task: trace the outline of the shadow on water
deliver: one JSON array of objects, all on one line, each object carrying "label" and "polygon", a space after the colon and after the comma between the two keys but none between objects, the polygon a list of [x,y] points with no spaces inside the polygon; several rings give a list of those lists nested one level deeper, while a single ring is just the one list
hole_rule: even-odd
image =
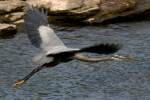
[{"label": "shadow on water", "polygon": [[133,22],[116,23],[103,26],[80,26],[76,27],[74,26],[70,27],[52,26],[56,31],[58,36],[62,39],[67,46],[76,47],[81,47],[98,43],[113,42],[118,42],[124,45],[122,49],[115,54],[132,55],[137,57],[141,60],[130,62],[109,62],[91,63],[87,63],[74,60],[74,61],[65,64],[61,64],[51,69],[43,70],[34,76],[22,87],[16,91],[12,90],[11,86],[14,82],[16,80],[21,78],[31,71],[36,65],[31,60],[34,55],[39,52],[35,47],[31,45],[27,37],[24,33],[20,33],[16,34],[13,38],[0,39],[0,100],[149,100],[150,98],[150,61],[149,63],[150,57],[150,27],[150,21],[137,21]]},{"label": "shadow on water", "polygon": [[15,31],[7,32],[7,31],[0,33],[0,39],[9,39],[14,38],[17,32],[18,31],[13,30]]}]

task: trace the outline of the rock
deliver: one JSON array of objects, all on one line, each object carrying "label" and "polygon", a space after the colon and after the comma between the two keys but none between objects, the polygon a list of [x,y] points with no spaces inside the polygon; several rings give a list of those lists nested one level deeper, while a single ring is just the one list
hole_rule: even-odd
[{"label": "rock", "polygon": [[[110,20],[111,18],[111,20],[115,19],[120,18],[126,19],[131,17],[133,18],[137,18],[138,15],[140,15],[144,17],[146,15],[143,13],[147,13],[150,14],[150,5],[149,7],[150,3],[150,0],[137,0],[135,4],[136,4],[135,6],[133,5],[135,7],[122,11],[121,12],[116,10],[118,12],[114,13],[109,13],[105,14],[99,13],[94,16],[91,17],[91,19],[94,19],[91,21],[89,20],[90,18],[86,20],[88,22],[94,23],[92,22],[100,23],[104,21]],[[134,2],[133,3],[134,5]]]},{"label": "rock", "polygon": [[55,18],[62,19],[68,18],[75,19],[79,19],[83,18],[87,15],[89,15],[93,14],[93,10],[94,12],[98,10],[99,10],[99,8],[97,4],[101,0],[38,0],[38,2],[36,2],[32,0],[27,0],[27,3],[30,5],[44,7],[50,10],[49,13],[50,13],[50,17],[55,19]]},{"label": "rock", "polygon": [[16,32],[16,25],[10,24],[8,24],[0,23],[0,35],[1,37],[9,35],[14,35]]},{"label": "rock", "polygon": [[24,23],[24,20],[22,19],[20,19],[12,23],[19,27],[20,26]]},{"label": "rock", "polygon": [[0,1],[0,13],[1,15],[4,14],[12,12],[21,11],[23,11],[23,8],[25,4],[23,1],[17,0],[12,0],[8,1]]},{"label": "rock", "polygon": [[21,20],[23,18],[24,14],[23,9],[24,11],[25,3],[26,2],[19,0],[4,0],[6,1],[2,0],[4,1],[0,1],[0,16],[1,14],[0,19],[0,36],[9,35],[11,35],[17,32],[17,28],[16,25],[19,25],[19,20]]},{"label": "rock", "polygon": [[84,21],[86,21],[92,23],[94,22],[99,23],[103,22],[103,21],[117,17],[119,14],[120,16],[120,13],[132,10],[134,9],[137,3],[135,0],[113,0],[109,1],[111,0],[107,0],[105,1],[101,4],[99,5],[100,9],[99,13],[95,14],[97,15],[92,16],[89,18]]},{"label": "rock", "polygon": [[142,13],[149,10],[150,10],[150,0],[38,0],[38,2],[31,0],[27,0],[28,5],[41,6],[49,9],[50,20],[52,21],[56,21],[60,20],[61,21],[75,20],[88,23],[100,23],[107,20],[112,19],[119,17],[134,16],[132,15]]},{"label": "rock", "polygon": [[24,12],[13,12],[11,13],[5,14],[0,16],[1,22],[2,24],[2,22],[5,23],[3,22],[7,23],[14,22],[23,18],[24,14]]},{"label": "rock", "polygon": [[30,5],[37,6],[38,5],[49,8],[51,11],[55,12],[59,11],[57,12],[68,10],[74,9],[78,8],[82,6],[82,1],[84,0],[40,0],[37,2],[36,2],[32,0],[27,0],[27,3]]},{"label": "rock", "polygon": [[16,32],[17,27],[21,26],[21,25],[24,21],[23,22],[23,17],[25,14],[24,10],[27,3],[28,4],[34,6],[47,8],[49,12],[49,20],[52,21],[56,22],[65,21],[79,22],[92,23],[101,23],[101,22],[120,17],[124,17],[125,18],[131,16],[135,16],[144,12],[149,12],[150,10],[150,0],[4,0],[0,0],[0,15],[1,13],[0,19],[0,23],[4,23],[0,25],[0,30],[1,34],[5,33],[4,31],[6,31],[6,33],[10,32]]},{"label": "rock", "polygon": [[134,7],[135,8],[129,11],[125,11],[121,13],[120,14],[119,16],[127,17],[128,16],[135,16],[135,17],[140,14],[143,14],[145,12],[149,13],[150,11],[150,0],[138,0],[137,5]]}]

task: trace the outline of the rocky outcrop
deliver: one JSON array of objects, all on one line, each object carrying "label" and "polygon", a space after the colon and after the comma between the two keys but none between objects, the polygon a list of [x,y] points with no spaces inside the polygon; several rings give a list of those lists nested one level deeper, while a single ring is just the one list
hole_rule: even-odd
[{"label": "rocky outcrop", "polygon": [[[22,19],[25,13],[24,10],[27,4],[29,5],[47,8],[49,12],[49,20],[52,21],[56,22],[57,21],[65,21],[67,20],[79,22],[92,23],[100,23],[107,20],[116,18],[120,17],[135,16],[144,12],[149,12],[150,10],[150,0],[2,0],[4,1],[0,1],[0,23],[3,24],[12,25],[16,26],[11,28],[14,28],[16,30],[18,25],[19,27],[22,22],[23,24],[23,19]],[[0,29],[0,33],[2,29],[2,24]]]},{"label": "rocky outcrop", "polygon": [[[136,5],[131,9],[125,10],[120,12],[112,13],[114,14],[108,13],[109,14],[104,14],[104,16],[101,16],[103,15],[99,13],[96,15],[92,17],[95,19],[93,22],[100,23],[104,21],[110,20],[111,18],[111,20],[119,18],[123,19],[121,18],[125,19],[130,18],[134,18],[134,19],[138,18],[138,15],[140,15],[140,17],[144,17],[143,18],[148,15],[150,15],[150,0],[136,0]],[[146,15],[144,14],[147,13]]]},{"label": "rocky outcrop", "polygon": [[19,20],[23,18],[24,14],[24,12],[10,12],[12,13],[8,13],[0,16],[1,22],[4,23],[14,23]]},{"label": "rocky outcrop", "polygon": [[121,13],[127,11],[133,10],[135,7],[137,2],[135,1],[137,0],[113,0],[109,1],[111,0],[107,0],[105,1],[99,5],[99,12],[93,16],[92,16],[89,18],[84,21],[86,21],[92,23],[94,22],[99,23],[104,21],[108,19],[110,19],[116,17]]},{"label": "rocky outcrop", "polygon": [[120,17],[133,16],[135,16],[144,12],[149,12],[150,8],[150,0],[39,0],[39,2],[36,2],[32,0],[27,0],[27,3],[30,5],[36,6],[38,5],[46,8],[49,9],[50,20],[53,21],[62,21],[75,20],[88,23],[100,23],[104,21]]},{"label": "rocky outcrop", "polygon": [[13,34],[17,32],[16,29],[17,31],[17,25],[19,25],[23,22],[20,21],[23,17],[24,16],[24,12],[23,11],[25,6],[25,2],[24,1],[16,0],[6,0],[4,1],[0,1],[0,36],[5,35],[10,33]]},{"label": "rocky outcrop", "polygon": [[50,12],[50,18],[52,21],[57,20],[76,20],[84,22],[92,23],[95,22],[99,23],[107,19],[112,18],[116,15],[122,12],[133,9],[136,5],[136,0],[40,0],[41,3],[36,2],[38,3],[33,2],[33,0],[27,0],[29,5],[35,5],[33,6],[39,5],[48,8]]},{"label": "rocky outcrop", "polygon": [[24,5],[23,1],[17,0],[7,0],[5,1],[0,1],[0,14],[10,13],[11,12],[21,11],[24,9],[22,9]]}]

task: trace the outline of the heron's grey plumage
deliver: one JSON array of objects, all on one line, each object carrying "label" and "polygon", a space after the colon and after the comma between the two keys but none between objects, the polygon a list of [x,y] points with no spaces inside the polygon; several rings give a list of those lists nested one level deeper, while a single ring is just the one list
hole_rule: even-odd
[{"label": "heron's grey plumage", "polygon": [[28,36],[32,44],[36,47],[41,49],[41,53],[37,54],[33,59],[33,62],[40,64],[45,63],[52,61],[52,57],[48,57],[45,55],[55,54],[63,52],[79,50],[80,49],[73,48],[69,48],[64,45],[64,44],[55,33],[53,29],[50,27],[48,22],[47,15],[44,11],[45,10],[40,11],[34,8],[30,7],[28,10],[26,15],[24,19],[25,21],[25,29]]},{"label": "heron's grey plumage", "polygon": [[70,61],[74,59],[76,59],[82,61],[93,62],[104,61],[108,61],[124,59],[127,57],[119,56],[101,57],[95,58],[82,55],[80,54],[83,52],[95,53],[100,54],[110,54],[114,53],[120,49],[121,47],[120,45],[116,44],[100,44],[79,49],[77,48],[70,48],[65,46],[65,45],[59,38],[55,33],[51,27],[49,27],[47,16],[44,12],[45,11],[40,12],[40,11],[31,7],[30,6],[26,16],[25,17],[25,29],[28,36],[33,45],[37,47],[42,49],[40,53],[36,56],[34,57],[33,61],[41,65],[32,70],[32,72],[31,72],[21,80],[20,81],[15,83],[14,86],[19,85],[25,82],[26,81],[36,73],[44,68],[49,67],[53,67],[61,63],[69,62]]},{"label": "heron's grey plumage", "polygon": [[27,34],[32,44],[38,48],[40,48],[41,43],[42,41],[40,37],[39,30],[38,32],[39,26],[43,25],[47,26],[48,25],[47,16],[43,14],[37,10],[33,8],[30,7],[30,9],[28,9],[27,14],[26,14],[24,19],[25,25],[25,31]]},{"label": "heron's grey plumage", "polygon": [[[42,49],[46,54],[54,53],[55,54],[60,52],[74,50],[79,50],[77,49],[69,48],[64,45],[64,44],[55,33],[53,29],[49,27],[48,21],[47,19],[47,15],[43,12],[45,11],[39,12],[41,11],[31,8],[33,9],[29,9],[27,15],[25,17],[25,27],[27,31],[26,33],[27,33],[29,38],[33,45],[37,47]],[[59,49],[56,49],[57,48]]]}]

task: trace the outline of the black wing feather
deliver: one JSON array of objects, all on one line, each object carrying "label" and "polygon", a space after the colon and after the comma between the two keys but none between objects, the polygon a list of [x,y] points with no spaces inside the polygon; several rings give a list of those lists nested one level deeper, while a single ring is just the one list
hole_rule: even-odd
[{"label": "black wing feather", "polygon": [[92,46],[84,48],[83,48],[77,52],[88,52],[92,53],[105,54],[109,54],[114,53],[119,50],[122,46],[119,44],[101,44]]}]

